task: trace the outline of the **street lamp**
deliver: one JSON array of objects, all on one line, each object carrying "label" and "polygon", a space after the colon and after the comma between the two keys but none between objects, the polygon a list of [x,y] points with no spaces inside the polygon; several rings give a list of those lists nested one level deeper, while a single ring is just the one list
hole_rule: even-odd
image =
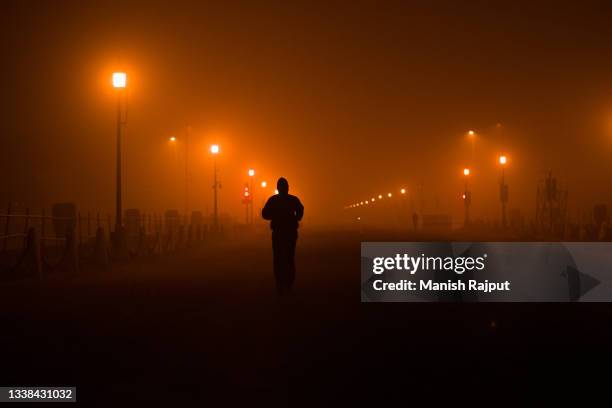
[{"label": "street lamp", "polygon": [[388,197],[391,198],[392,197],[392,193],[388,193]]},{"label": "street lamp", "polygon": [[[253,195],[252,197],[253,191],[253,187],[252,189],[253,184],[252,180],[255,175],[255,170],[253,169],[249,169],[248,171],[248,175],[251,179],[249,183],[249,189],[251,192],[251,196],[248,198],[247,203],[247,208],[250,207],[250,223],[252,224],[254,223],[253,202]],[[247,222],[248,224],[248,219]]]},{"label": "street lamp", "polygon": [[266,188],[267,184],[267,183],[266,181],[262,181],[261,183],[261,187],[264,188]]},{"label": "street lamp", "polygon": [[406,194],[406,189],[404,188],[403,187],[400,191],[400,192],[402,195]]},{"label": "street lamp", "polygon": [[475,160],[475,144],[476,134],[473,130],[469,130],[468,133],[468,137],[470,141],[471,145],[471,151],[472,149],[471,155],[472,155],[471,159],[472,165],[473,167]]},{"label": "street lamp", "polygon": [[173,143],[176,142],[176,137],[172,136],[169,138],[169,141]]},{"label": "street lamp", "polygon": [[469,208],[471,204],[471,193],[468,187],[468,179],[470,175],[470,168],[463,168],[463,174],[465,178],[464,191],[462,197],[464,201],[465,214],[464,217],[464,227],[468,226],[470,222]]},{"label": "street lamp", "polygon": [[116,247],[121,250],[123,241],[122,224],[122,183],[121,160],[121,136],[122,126],[126,124],[126,120],[125,115],[122,115],[122,102],[127,84],[127,74],[124,72],[114,72],[112,75],[112,84],[116,91],[117,102],[116,133],[116,201],[115,234],[115,239]]},{"label": "street lamp", "polygon": [[508,186],[505,182],[505,166],[507,165],[508,159],[506,155],[503,154],[499,156],[499,163],[501,167],[500,193],[500,200],[502,208],[502,226],[505,228],[507,225],[506,208],[508,200]]},{"label": "street lamp", "polygon": [[112,75],[113,88],[126,88],[127,82],[127,74],[124,72],[114,72]]},{"label": "street lamp", "polygon": [[378,198],[381,199],[384,197],[381,195],[379,195]]},{"label": "street lamp", "polygon": [[218,182],[217,175],[217,160],[216,158],[220,151],[219,145],[214,144],[210,146],[210,151],[213,156],[214,176],[214,182],[213,186],[214,192],[214,212],[213,227],[215,232],[217,232],[219,227],[218,222],[218,189],[220,186]]}]

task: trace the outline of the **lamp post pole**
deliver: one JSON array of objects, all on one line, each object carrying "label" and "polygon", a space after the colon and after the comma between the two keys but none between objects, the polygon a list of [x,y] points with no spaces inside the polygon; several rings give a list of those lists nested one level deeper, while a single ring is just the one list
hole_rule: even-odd
[{"label": "lamp post pole", "polygon": [[213,220],[213,224],[214,232],[218,231],[219,224],[218,215],[218,189],[219,187],[217,171],[217,161],[216,157],[219,152],[219,146],[215,144],[211,146],[210,151],[213,156],[214,178],[213,191],[214,189],[214,199]]},{"label": "lamp post pole", "polygon": [[121,164],[122,160],[121,155],[121,135],[122,127],[125,123],[125,121],[122,117],[122,101],[126,86],[127,80],[127,74],[124,72],[115,72],[112,76],[113,87],[116,89],[117,104],[116,121],[116,204],[115,231],[118,236],[122,233],[122,180],[122,171]]},{"label": "lamp post pole", "polygon": [[122,223],[122,186],[121,151],[121,129],[122,125],[121,112],[121,89],[117,89],[117,113],[116,136],[116,216],[115,231],[117,232],[121,229]]},{"label": "lamp post pole", "polygon": [[190,182],[189,161],[189,154],[190,140],[191,126],[187,126],[185,142],[185,205],[184,203],[185,209],[185,217],[189,218],[189,186]]},{"label": "lamp post pole", "polygon": [[499,162],[501,166],[500,192],[500,198],[502,213],[502,227],[506,229],[507,223],[506,207],[508,200],[508,187],[505,181],[505,167],[507,163],[507,158],[504,154],[499,157]]},{"label": "lamp post pole", "polygon": [[470,211],[469,211],[471,203],[471,192],[469,191],[468,180],[471,173],[469,168],[464,168],[463,172],[465,180],[464,183],[464,193],[463,195],[465,212],[464,219],[464,227],[468,226],[470,222]]}]

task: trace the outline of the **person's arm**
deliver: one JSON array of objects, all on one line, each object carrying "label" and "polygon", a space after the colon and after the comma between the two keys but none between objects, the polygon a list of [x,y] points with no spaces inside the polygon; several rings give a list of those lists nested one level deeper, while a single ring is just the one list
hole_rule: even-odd
[{"label": "person's arm", "polygon": [[301,221],[303,217],[304,213],[304,207],[299,199],[299,198],[296,197],[296,217],[297,221]]},{"label": "person's arm", "polygon": [[272,218],[272,214],[271,201],[272,197],[268,199],[261,213],[263,219],[266,220],[271,220]]}]

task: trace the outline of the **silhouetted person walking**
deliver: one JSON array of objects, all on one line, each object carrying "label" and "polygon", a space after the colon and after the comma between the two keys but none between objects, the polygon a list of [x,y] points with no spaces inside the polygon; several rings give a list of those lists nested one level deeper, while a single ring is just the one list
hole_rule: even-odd
[{"label": "silhouetted person walking", "polygon": [[272,230],[273,262],[273,266],[278,292],[282,293],[292,287],[295,277],[295,261],[294,263],[296,243],[298,235],[297,231],[304,212],[304,208],[298,197],[288,194],[289,188],[287,180],[281,177],[277,183],[278,194],[273,196],[268,199],[262,211],[262,215],[263,219],[271,221],[270,226]]}]

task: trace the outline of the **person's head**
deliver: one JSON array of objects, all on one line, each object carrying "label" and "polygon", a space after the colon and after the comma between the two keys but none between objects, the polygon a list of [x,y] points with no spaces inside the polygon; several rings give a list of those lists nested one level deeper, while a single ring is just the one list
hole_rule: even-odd
[{"label": "person's head", "polygon": [[283,177],[282,177],[278,179],[277,184],[277,189],[280,195],[281,194],[288,194],[289,189],[289,185],[287,180]]}]

